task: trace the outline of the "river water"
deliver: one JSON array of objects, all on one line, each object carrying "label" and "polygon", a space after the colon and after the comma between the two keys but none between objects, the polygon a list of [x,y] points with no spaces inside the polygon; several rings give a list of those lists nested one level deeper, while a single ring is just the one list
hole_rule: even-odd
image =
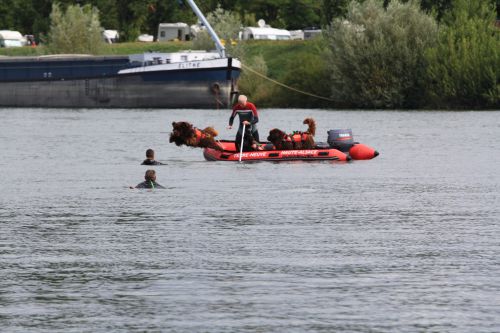
[{"label": "river water", "polygon": [[[273,110],[261,110],[261,139],[274,126],[288,131],[304,129],[303,118],[313,116],[318,124],[317,141],[326,141],[326,131],[333,128],[352,128],[355,140],[376,148],[381,154],[374,160],[345,163],[331,162],[245,163],[205,162],[200,149],[176,146],[167,142],[172,121],[188,120],[199,127],[214,125],[222,138],[232,138],[235,132],[225,129],[229,111],[201,110],[98,110],[0,109],[1,184],[0,201],[0,327],[2,332],[500,332],[500,111],[485,112]],[[168,189],[151,191],[131,190],[127,187],[141,182],[147,167],[139,165],[147,148],[155,149],[157,158],[167,165],[155,167],[158,182]]]}]

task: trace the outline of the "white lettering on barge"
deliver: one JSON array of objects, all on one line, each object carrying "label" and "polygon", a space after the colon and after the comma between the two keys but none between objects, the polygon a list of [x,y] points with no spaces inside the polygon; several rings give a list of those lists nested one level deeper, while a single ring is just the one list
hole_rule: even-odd
[{"label": "white lettering on barge", "polygon": [[184,63],[179,63],[178,68],[181,69],[199,68],[200,68],[201,64],[200,62],[188,62]]}]

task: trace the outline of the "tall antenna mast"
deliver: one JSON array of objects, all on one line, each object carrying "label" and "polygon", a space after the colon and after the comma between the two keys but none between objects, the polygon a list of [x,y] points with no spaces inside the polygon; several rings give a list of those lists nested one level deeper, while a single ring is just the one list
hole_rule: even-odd
[{"label": "tall antenna mast", "polygon": [[188,3],[195,13],[196,15],[205,26],[212,39],[215,43],[217,50],[222,58],[225,58],[225,48],[222,44],[219,38],[208,21],[198,7],[193,0],[187,0]]}]

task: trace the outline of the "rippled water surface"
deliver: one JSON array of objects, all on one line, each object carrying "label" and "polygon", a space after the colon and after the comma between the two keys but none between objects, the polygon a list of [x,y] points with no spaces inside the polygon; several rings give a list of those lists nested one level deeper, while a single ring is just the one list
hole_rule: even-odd
[{"label": "rippled water surface", "polygon": [[[200,127],[214,124],[222,138],[232,138],[235,133],[226,129],[229,111],[199,110],[84,110],[0,109],[0,332],[499,332],[500,324],[500,112],[406,112],[290,110],[261,110],[261,138],[274,126],[290,131],[303,128],[302,120],[311,115],[318,123],[317,141],[326,141],[326,131],[333,128],[352,128],[356,140],[376,148],[382,154],[374,160],[345,163],[320,162],[254,163],[205,162],[201,150],[168,144],[171,121],[187,120]],[[146,167],[139,165],[147,148],[153,148],[164,165],[155,167],[159,181],[168,190],[142,191],[127,188],[142,181]]]}]

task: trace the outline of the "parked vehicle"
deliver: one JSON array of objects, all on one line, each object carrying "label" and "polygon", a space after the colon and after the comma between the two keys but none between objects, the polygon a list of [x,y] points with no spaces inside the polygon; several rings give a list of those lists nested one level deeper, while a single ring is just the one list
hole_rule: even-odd
[{"label": "parked vehicle", "polygon": [[117,30],[105,30],[104,29],[103,34],[104,41],[110,44],[115,43],[117,43],[119,39],[119,34]]},{"label": "parked vehicle", "polygon": [[26,45],[27,43],[26,39],[21,33],[17,31],[5,30],[0,30],[0,47],[21,47]]},{"label": "parked vehicle", "polygon": [[138,36],[137,41],[142,42],[153,42],[154,40],[154,36],[147,34],[142,34]]},{"label": "parked vehicle", "polygon": [[178,40],[181,41],[190,40],[190,27],[185,23],[179,22],[177,23],[159,23],[158,30],[157,41],[161,42],[166,41]]},{"label": "parked vehicle", "polygon": [[292,41],[293,40],[304,40],[304,31],[302,30],[292,30],[294,31],[290,31]]},{"label": "parked vehicle", "polygon": [[35,36],[33,35],[25,35],[24,37],[26,41],[26,45],[34,47],[38,46],[37,45],[35,38]]},{"label": "parked vehicle", "polygon": [[305,40],[312,39],[322,34],[322,30],[316,27],[311,27],[307,28],[304,28],[303,30],[304,34],[304,38]]}]

